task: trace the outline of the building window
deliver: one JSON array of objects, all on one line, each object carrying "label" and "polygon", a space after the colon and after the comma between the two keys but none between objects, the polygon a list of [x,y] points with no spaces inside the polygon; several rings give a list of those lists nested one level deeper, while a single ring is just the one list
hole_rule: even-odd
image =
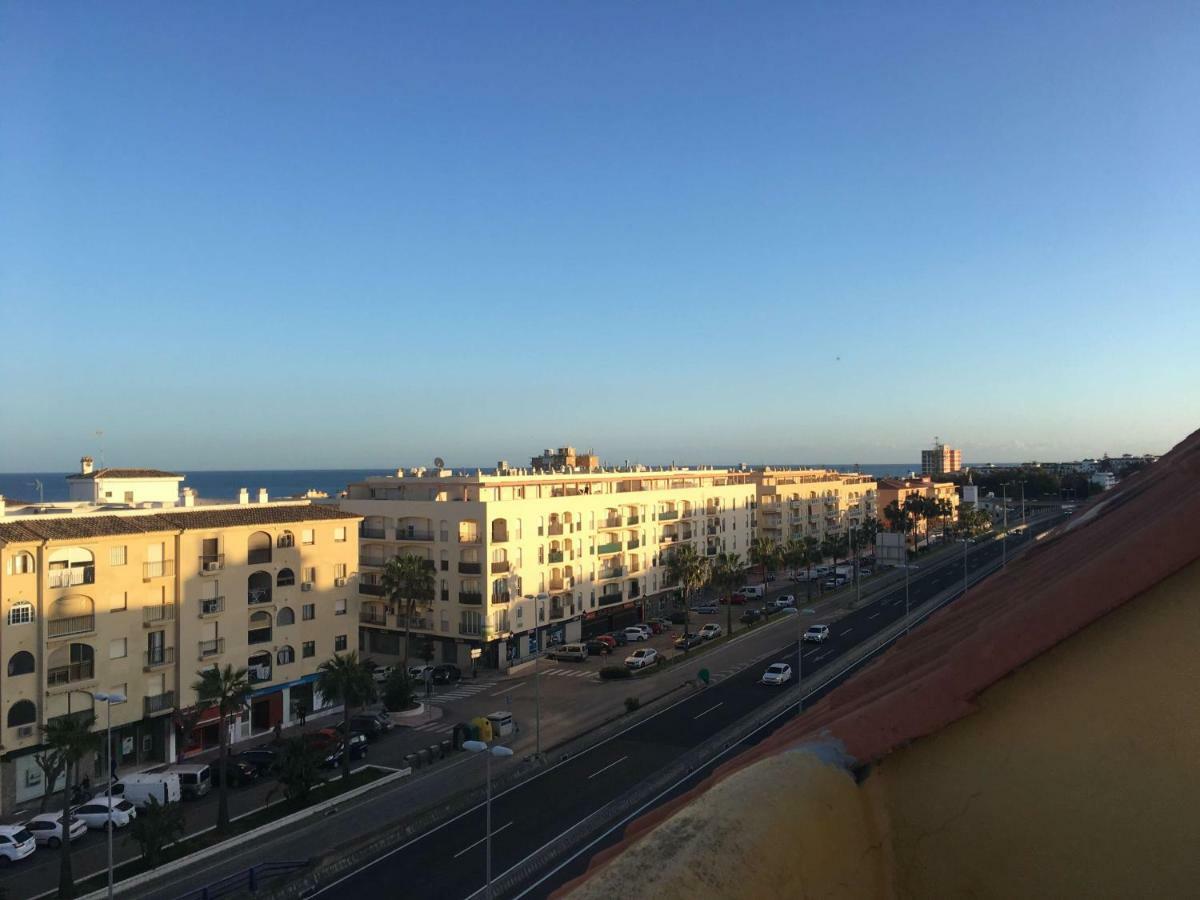
[{"label": "building window", "polygon": [[110,566],[122,566],[127,564],[127,546],[121,546],[115,546],[110,548]]},{"label": "building window", "polygon": [[129,692],[128,691],[128,683],[122,683],[110,687],[109,692],[112,695],[116,695],[125,699],[113,702],[115,706],[128,701]]},{"label": "building window", "polygon": [[8,618],[8,625],[26,624],[32,622],[33,616],[33,607],[31,603],[25,602],[17,602],[10,607]]},{"label": "building window", "polygon": [[334,565],[334,578],[346,578],[348,573],[347,563],[338,563]]},{"label": "building window", "polygon": [[31,674],[35,672],[35,660],[32,654],[27,651],[17,651],[10,659],[8,665],[8,675],[11,677],[26,674]]},{"label": "building window", "polygon": [[126,611],[128,604],[127,593],[113,594],[110,599],[110,612]]},{"label": "building window", "polygon": [[315,604],[310,603],[302,605],[302,620],[306,621],[315,620]]},{"label": "building window", "polygon": [[276,618],[276,626],[285,626],[294,624],[294,611],[289,607],[284,605],[278,612]]},{"label": "building window", "polygon": [[343,525],[339,527],[335,527],[334,532],[334,542],[345,542],[347,538],[346,534],[347,530]]},{"label": "building window", "polygon": [[19,700],[9,708],[6,721],[7,727],[11,728],[34,724],[37,719],[37,712],[35,704],[29,700]]},{"label": "building window", "polygon": [[294,662],[294,650],[290,645],[285,645],[278,650],[277,655],[277,663],[280,665],[285,665]]},{"label": "building window", "polygon": [[345,615],[347,611],[347,602],[346,598],[336,599],[334,608],[335,612],[335,615]]},{"label": "building window", "polygon": [[302,544],[307,545],[311,545],[315,544],[315,534],[314,529],[302,529]]},{"label": "building window", "polygon": [[127,646],[127,638],[121,638],[110,640],[109,655],[109,659],[121,659],[127,657],[128,653]]},{"label": "building window", "polygon": [[345,651],[347,648],[347,636],[343,634],[335,636],[334,651],[339,652]]},{"label": "building window", "polygon": [[302,643],[302,658],[311,658],[315,656],[315,641],[307,641]]},{"label": "building window", "polygon": [[8,574],[25,574],[34,572],[34,559],[32,555],[26,552],[19,552],[9,558],[7,566]]},{"label": "building window", "polygon": [[310,584],[315,584],[317,571],[315,567],[305,567],[303,570],[303,582]]}]

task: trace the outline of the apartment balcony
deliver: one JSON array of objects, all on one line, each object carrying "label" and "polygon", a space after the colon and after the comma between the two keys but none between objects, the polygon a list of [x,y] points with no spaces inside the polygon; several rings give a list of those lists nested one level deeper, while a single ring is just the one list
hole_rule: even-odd
[{"label": "apartment balcony", "polygon": [[601,594],[598,599],[598,603],[600,607],[611,605],[619,604],[623,602],[624,598],[623,594],[619,592]]},{"label": "apartment balcony", "polygon": [[551,523],[547,529],[547,533],[552,536],[560,535],[564,535],[564,526],[560,523]]},{"label": "apartment balcony", "polygon": [[549,615],[551,619],[557,619],[562,618],[567,614],[566,609],[561,602],[556,603],[552,602]]},{"label": "apartment balcony", "polygon": [[556,579],[551,578],[548,583],[550,591],[555,591],[564,590],[573,587],[574,581],[575,580],[562,578]]},{"label": "apartment balcony", "polygon": [[675,510],[659,512],[657,517],[658,521],[672,521],[678,519],[681,514]]},{"label": "apartment balcony", "polygon": [[482,605],[483,601],[483,596],[481,592],[474,592],[460,591],[458,595],[458,603],[466,605]]},{"label": "apartment balcony", "polygon": [[618,516],[616,517],[610,517],[605,519],[600,525],[600,527],[608,529],[619,528],[622,526],[622,518]]},{"label": "apartment balcony", "polygon": [[54,639],[89,633],[95,631],[95,614],[88,614],[79,616],[47,619],[47,638]]},{"label": "apartment balcony", "polygon": [[672,544],[680,540],[679,535],[675,534],[663,534],[660,539],[660,544]]},{"label": "apartment balcony", "polygon": [[628,590],[628,599],[638,599],[641,595],[640,586],[638,582],[634,581],[629,583]]},{"label": "apartment balcony", "polygon": [[199,556],[199,568],[200,574],[214,574],[224,569],[224,554],[207,554]]},{"label": "apartment balcony", "polygon": [[201,618],[220,614],[224,612],[225,606],[225,597],[222,596],[200,598],[198,614]]},{"label": "apartment balcony", "polygon": [[270,547],[265,548],[249,550],[247,561],[249,565],[263,565],[271,563],[272,559],[272,552]]},{"label": "apartment balcony", "polygon": [[72,721],[82,724],[95,724],[95,715],[92,709],[83,709],[72,712],[50,717],[46,720],[48,725],[64,725]]},{"label": "apartment balcony", "polygon": [[247,601],[248,605],[259,605],[270,604],[272,601],[272,590],[269,588],[260,588],[249,590],[247,596]]},{"label": "apartment balcony", "polygon": [[385,626],[388,624],[388,619],[386,609],[368,606],[362,606],[359,612],[359,619],[360,623],[372,625]]},{"label": "apartment balcony", "polygon": [[597,547],[597,554],[601,555],[620,552],[622,548],[622,543],[619,541],[602,544]]},{"label": "apartment balcony", "polygon": [[626,525],[631,526],[637,526],[640,522],[640,517],[637,515],[631,515],[626,518]]},{"label": "apartment balcony", "polygon": [[272,677],[272,666],[267,664],[248,665],[247,670],[248,680],[250,684],[255,684],[269,682]]},{"label": "apartment balcony", "polygon": [[143,667],[144,671],[150,671],[157,668],[173,665],[175,661],[175,647],[163,647],[150,651],[145,651],[143,655]]},{"label": "apartment balcony", "polygon": [[715,545],[709,545],[705,551],[705,555],[709,557],[715,557],[719,552],[719,546]]},{"label": "apartment balcony", "polygon": [[395,532],[395,540],[401,542],[430,542],[434,541],[434,535],[432,531],[420,531],[398,528]]},{"label": "apartment balcony", "polygon": [[360,580],[358,586],[359,593],[374,596],[382,596],[384,593],[383,585],[366,582]]},{"label": "apartment balcony", "polygon": [[175,573],[174,560],[158,560],[143,562],[143,581],[149,581],[155,578],[173,576]]},{"label": "apartment balcony", "polygon": [[52,588],[61,588],[94,583],[95,579],[95,569],[93,565],[88,565],[50,570],[48,586]]},{"label": "apartment balcony", "polygon": [[174,620],[176,616],[176,607],[174,603],[161,603],[143,607],[143,624],[148,626],[159,624],[170,620]]},{"label": "apartment balcony", "polygon": [[715,517],[721,515],[722,511],[720,507],[708,507],[705,511],[705,515],[709,517]]},{"label": "apartment balcony", "polygon": [[460,533],[458,536],[458,544],[479,544],[481,540],[479,533]]},{"label": "apartment balcony", "polygon": [[551,563],[561,563],[564,559],[564,555],[563,551],[555,551],[553,550],[548,552],[548,561]]},{"label": "apartment balcony", "polygon": [[490,563],[490,570],[491,574],[502,574],[510,572],[511,566],[507,560],[504,561],[494,561]]},{"label": "apartment balcony", "polygon": [[213,640],[198,641],[198,659],[203,660],[208,659],[225,653],[225,638],[218,638]]},{"label": "apartment balcony", "polygon": [[378,558],[364,558],[360,559],[360,567],[367,568],[382,568],[387,565],[388,559],[383,557]]},{"label": "apartment balcony", "polygon": [[628,541],[626,545],[627,549],[637,549],[640,545],[640,539],[635,538]]},{"label": "apartment balcony", "polygon": [[90,680],[94,678],[94,661],[90,660],[84,662],[74,663],[47,669],[47,685],[51,687],[77,682]]},{"label": "apartment balcony", "polygon": [[478,575],[482,573],[482,564],[478,562],[459,562],[457,565],[457,570],[460,574],[473,575]]},{"label": "apartment balcony", "polygon": [[680,532],[680,539],[684,541],[690,541],[693,536],[693,532],[689,529]]},{"label": "apartment balcony", "polygon": [[711,536],[719,534],[720,530],[718,526],[714,525],[710,525],[705,528],[705,533],[707,536]]},{"label": "apartment balcony", "polygon": [[501,592],[492,592],[490,603],[494,604],[506,604],[510,602],[511,598],[511,594],[506,591]]},{"label": "apartment balcony", "polygon": [[613,568],[603,569],[598,573],[598,580],[603,580],[622,577],[625,573],[624,567],[611,567]]},{"label": "apartment balcony", "polygon": [[482,636],[483,630],[482,624],[476,625],[460,622],[458,626],[458,634],[466,636]]},{"label": "apartment balcony", "polygon": [[386,539],[388,534],[387,529],[381,526],[372,526],[360,525],[359,534],[361,538],[374,539],[382,540]]},{"label": "apartment balcony", "polygon": [[150,717],[162,714],[173,710],[175,706],[175,691],[168,691],[162,694],[144,697],[144,717]]}]

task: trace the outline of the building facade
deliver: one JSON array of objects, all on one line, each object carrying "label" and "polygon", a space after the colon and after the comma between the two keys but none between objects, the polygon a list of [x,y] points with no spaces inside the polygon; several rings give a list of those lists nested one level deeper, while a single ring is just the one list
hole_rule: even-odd
[{"label": "building facade", "polygon": [[872,476],[821,470],[780,470],[764,469],[754,471],[758,511],[757,526],[759,534],[780,544],[809,537],[822,541],[828,534],[841,533],[859,526],[868,518],[877,518],[877,482]]},{"label": "building facade", "polygon": [[936,443],[933,449],[922,451],[922,475],[932,476],[955,473],[962,470],[962,455],[960,450],[941,443]]},{"label": "building facade", "polygon": [[960,501],[956,485],[950,482],[938,482],[928,475],[920,478],[909,478],[903,479],[885,478],[878,481],[877,499],[880,524],[886,529],[890,526],[885,512],[893,502],[902,507],[908,498],[913,496],[929,499],[943,499],[949,502],[952,510],[948,517],[950,522],[956,521]]},{"label": "building facade", "polygon": [[143,767],[216,745],[220,726],[216,710],[198,709],[192,686],[200,669],[213,665],[247,667],[254,692],[248,709],[227,724],[234,741],[289,723],[301,704],[306,712],[326,704],[312,689],[318,665],[338,651],[357,648],[358,596],[354,588],[358,554],[358,517],[335,508],[296,502],[119,511],[78,509],[63,515],[6,515],[0,518],[0,652],[7,664],[0,672],[0,708],[4,716],[0,776],[0,810],[41,796],[46,788],[33,757],[41,747],[42,726],[55,717],[95,713],[97,729],[104,726],[104,708],[92,695],[112,691],[128,698],[112,708],[113,756],[120,767]]},{"label": "building facade", "polygon": [[92,457],[84,456],[80,462],[80,472],[67,476],[70,500],[101,505],[123,505],[154,504],[171,506],[176,504],[183,475],[154,469],[104,468],[96,470]]}]

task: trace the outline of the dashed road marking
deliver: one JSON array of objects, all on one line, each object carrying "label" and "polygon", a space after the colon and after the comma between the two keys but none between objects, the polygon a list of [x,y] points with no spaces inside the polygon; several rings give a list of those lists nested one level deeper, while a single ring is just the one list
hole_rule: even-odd
[{"label": "dashed road marking", "polygon": [[840,631],[840,636],[844,636],[852,632],[853,628],[848,628],[841,632]]},{"label": "dashed road marking", "polygon": [[693,717],[694,720],[699,718],[718,708],[725,703],[722,701],[707,709]]},{"label": "dashed road marking", "polygon": [[622,757],[588,776],[589,780],[601,774],[629,758],[626,756],[622,756]]},{"label": "dashed road marking", "polygon": [[[488,840],[488,835],[467,846],[454,855],[454,858],[458,858],[472,849],[484,843]],[[492,830],[490,837],[494,838],[496,834],[511,826],[514,823],[511,821],[500,827]]]}]

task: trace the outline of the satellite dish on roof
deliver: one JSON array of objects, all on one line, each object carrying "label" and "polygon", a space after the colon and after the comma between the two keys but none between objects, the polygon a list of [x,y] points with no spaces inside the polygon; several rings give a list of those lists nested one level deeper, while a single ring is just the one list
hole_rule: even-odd
[{"label": "satellite dish on roof", "polygon": [[443,468],[445,464],[443,459],[439,456],[440,457],[435,457],[434,462],[434,466],[438,468]]}]

